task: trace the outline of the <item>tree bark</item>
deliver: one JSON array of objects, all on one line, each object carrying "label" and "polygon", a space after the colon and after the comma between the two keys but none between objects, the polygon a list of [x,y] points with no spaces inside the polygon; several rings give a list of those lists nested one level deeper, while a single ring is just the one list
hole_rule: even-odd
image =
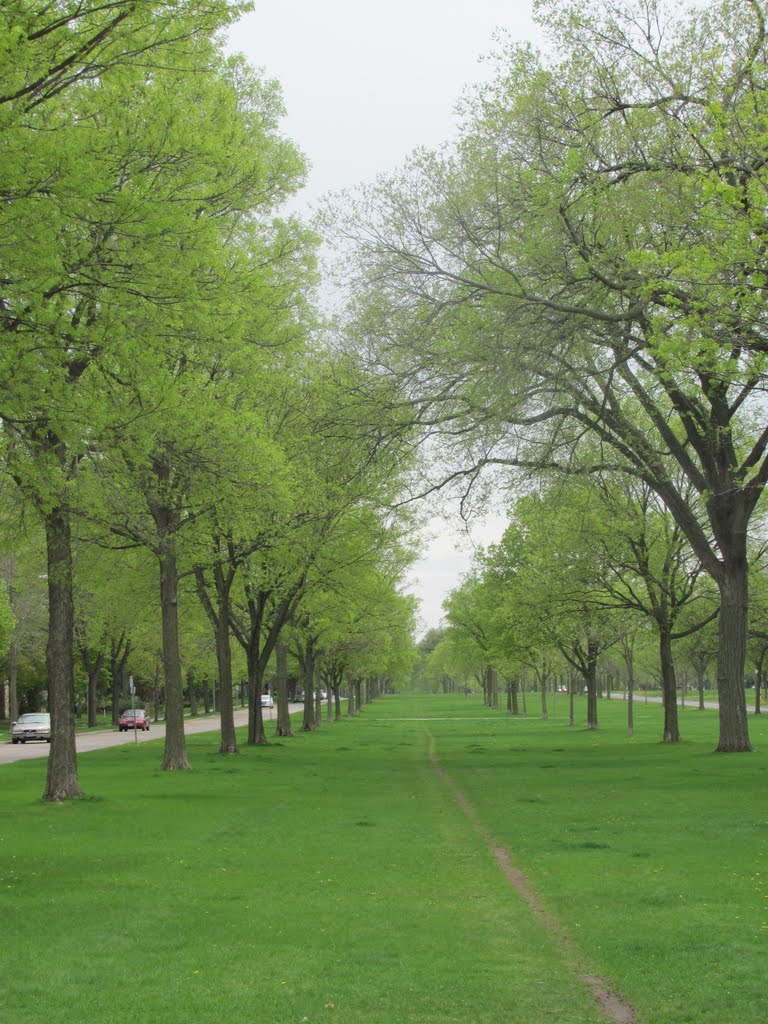
[{"label": "tree bark", "polygon": [[752,750],[749,735],[744,686],[744,674],[747,638],[748,586],[746,550],[741,559],[733,549],[737,546],[735,542],[727,560],[719,584],[720,594],[719,641],[717,664],[717,683],[719,706],[719,723],[720,729],[717,752],[747,752]]},{"label": "tree bark", "polygon": [[217,610],[216,629],[217,664],[219,673],[220,713],[220,723],[221,735],[219,752],[225,754],[239,754],[235,730],[231,650],[229,625],[230,617],[230,581],[225,574],[217,570],[216,575]]},{"label": "tree bark", "polygon": [[341,685],[341,679],[334,686],[333,693],[335,716],[335,721],[341,721],[342,716],[341,707],[341,697],[340,693]]},{"label": "tree bark", "polygon": [[185,748],[183,686],[179,642],[178,619],[178,575],[175,531],[173,527],[174,514],[164,506],[157,510],[155,519],[158,530],[158,543],[157,550],[160,573],[160,593],[164,679],[165,685],[166,730],[164,755],[161,768],[166,771],[190,770]]},{"label": "tree bark", "polygon": [[98,682],[105,659],[105,651],[101,650],[93,663],[87,649],[83,649],[83,659],[88,679],[87,694],[87,723],[89,728],[97,726],[97,712]]},{"label": "tree bark", "polygon": [[513,679],[510,684],[511,706],[511,713],[515,716],[519,715],[519,701],[518,697],[519,687],[519,682],[517,679]]},{"label": "tree bark", "polygon": [[304,683],[304,692],[305,696],[303,712],[302,731],[314,731],[316,727],[315,720],[315,688],[314,684],[315,674],[315,661],[313,644],[309,641],[305,646],[303,655]]},{"label": "tree bark", "polygon": [[277,713],[276,736],[281,737],[289,737],[294,735],[288,705],[287,646],[279,641],[276,646],[277,692],[278,708]]},{"label": "tree bark", "polygon": [[488,665],[486,671],[486,675],[488,683],[489,699],[489,706],[497,710],[499,705],[498,688],[498,678],[496,670],[492,665]]},{"label": "tree bark", "polygon": [[15,634],[9,647],[9,705],[8,709],[9,721],[14,722],[18,717],[18,670],[17,643]]},{"label": "tree bark", "polygon": [[322,685],[321,666],[321,660],[320,655],[316,655],[315,660],[314,682],[315,690],[314,713],[315,729],[320,729],[322,721],[322,706],[321,689]]},{"label": "tree bark", "polygon": [[82,796],[78,778],[75,739],[74,698],[74,613],[72,548],[69,510],[59,506],[45,516],[48,574],[49,631],[46,649],[46,660],[48,679],[48,705],[51,718],[51,737],[46,786],[43,797],[44,801],[59,802]]},{"label": "tree bark", "polygon": [[348,685],[348,690],[347,713],[348,717],[354,717],[356,713],[355,708],[355,693],[354,684],[351,680]]},{"label": "tree bark", "polygon": [[263,689],[263,672],[257,642],[252,642],[247,646],[246,651],[249,687],[249,708],[248,745],[267,745],[268,741],[265,733],[261,700]]},{"label": "tree bark", "polygon": [[[230,635],[231,605],[230,595],[235,573],[234,568],[226,570],[219,564],[215,564],[213,570],[214,588],[216,596],[216,607],[211,601],[204,570],[197,567],[195,574],[198,597],[214,631],[219,683],[220,745],[219,752],[225,754],[238,754],[239,750],[236,739],[234,716],[234,700]],[[217,537],[214,543],[214,554],[218,556],[221,549],[220,541]]]},{"label": "tree bark", "polygon": [[663,623],[658,622],[662,696],[664,715],[664,721],[662,743],[677,743],[681,741],[678,718],[676,677],[675,672],[670,633]]},{"label": "tree bark", "polygon": [[625,637],[623,641],[623,654],[626,670],[627,718],[627,733],[628,737],[632,737],[634,733],[634,638],[629,638]]},{"label": "tree bark", "polygon": [[541,692],[541,714],[542,720],[548,720],[547,690],[548,674],[547,669],[545,666],[539,675],[539,679]]},{"label": "tree bark", "polygon": [[190,708],[190,717],[196,717],[198,713],[197,707],[196,692],[195,671],[193,667],[190,667],[187,671],[187,698]]},{"label": "tree bark", "polygon": [[120,715],[120,705],[125,686],[126,665],[131,649],[131,641],[125,637],[125,633],[122,633],[119,639],[112,638],[110,644],[110,667],[112,710],[112,725],[117,726]]},{"label": "tree bark", "polygon": [[598,726],[597,693],[597,648],[593,642],[589,641],[587,645],[587,657],[583,673],[587,690],[587,730],[597,730]]},{"label": "tree bark", "polygon": [[757,715],[761,714],[761,696],[763,676],[763,666],[766,653],[768,648],[763,647],[760,652],[759,656],[756,661],[755,676],[755,704],[754,713]]}]

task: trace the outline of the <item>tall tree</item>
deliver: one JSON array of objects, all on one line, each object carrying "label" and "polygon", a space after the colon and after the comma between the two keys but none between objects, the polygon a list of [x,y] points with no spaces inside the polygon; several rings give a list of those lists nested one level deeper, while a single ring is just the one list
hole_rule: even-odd
[{"label": "tall tree", "polygon": [[181,66],[186,52],[177,45],[199,34],[209,34],[229,24],[252,7],[252,3],[229,0],[140,0],[81,0],[63,5],[41,0],[6,0],[0,11],[0,108],[8,108],[11,116],[20,116],[53,99],[77,83],[99,79],[125,64],[146,59],[149,51],[155,60],[174,58]]},{"label": "tall tree", "polygon": [[352,257],[357,292],[353,329],[379,365],[402,382],[403,412],[446,440],[444,451],[467,481],[486,466],[593,468],[595,447],[579,445],[585,432],[599,441],[600,463],[642,479],[665,503],[721,595],[718,677],[721,752],[750,750],[743,686],[747,615],[747,535],[768,475],[768,431],[758,410],[768,341],[763,324],[766,163],[763,159],[768,40],[762,0],[724,0],[688,11],[658,0],[587,4],[554,1],[540,4],[541,19],[556,43],[549,61],[512,44],[500,56],[496,80],[464,105],[464,131],[454,154],[418,156],[404,177],[373,189],[340,229],[358,241]]}]

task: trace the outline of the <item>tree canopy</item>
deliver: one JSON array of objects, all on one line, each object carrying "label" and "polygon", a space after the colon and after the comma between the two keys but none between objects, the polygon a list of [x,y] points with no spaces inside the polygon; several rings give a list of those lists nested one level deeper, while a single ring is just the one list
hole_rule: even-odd
[{"label": "tree canopy", "polygon": [[644,481],[667,507],[719,590],[721,607],[718,666],[721,724],[719,750],[750,749],[742,685],[746,645],[747,535],[768,478],[768,436],[762,403],[767,345],[763,309],[766,166],[763,160],[767,42],[763,5],[757,0],[727,0],[684,12],[660,0],[606,4],[540,3],[539,17],[553,44],[548,56],[503,41],[496,58],[496,79],[465,99],[461,137],[453,149],[416,155],[401,175],[363,192],[355,209],[337,211],[337,231],[352,250],[349,273],[354,283],[348,335],[378,369],[400,381],[401,414],[418,422],[442,452],[442,480],[474,481],[484,468],[498,465],[515,471],[620,472]]}]

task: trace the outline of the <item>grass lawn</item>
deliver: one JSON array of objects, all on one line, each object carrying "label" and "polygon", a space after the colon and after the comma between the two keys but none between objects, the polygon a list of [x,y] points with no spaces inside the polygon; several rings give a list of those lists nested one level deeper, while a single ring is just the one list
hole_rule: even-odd
[{"label": "grass lawn", "polygon": [[606,978],[637,1008],[639,1022],[763,1023],[768,1017],[763,970],[768,945],[768,909],[763,881],[768,845],[768,815],[764,794],[768,768],[768,723],[752,719],[755,755],[715,755],[716,713],[681,711],[685,744],[672,748],[659,745],[660,707],[637,703],[635,739],[623,738],[623,701],[600,702],[601,732],[567,729],[565,698],[548,722],[483,709],[478,697],[380,699],[360,716],[229,758],[216,754],[215,733],[188,737],[192,773],[159,772],[162,742],[132,744],[79,757],[84,800],[59,807],[42,804],[44,761],[26,761],[0,768],[0,904],[6,931],[0,954],[0,1020],[5,1024],[224,1024],[230,1020],[268,1024],[593,1024],[605,1020],[568,956],[519,897],[428,758],[431,744],[444,769],[472,802],[486,830],[507,847],[594,972]]}]

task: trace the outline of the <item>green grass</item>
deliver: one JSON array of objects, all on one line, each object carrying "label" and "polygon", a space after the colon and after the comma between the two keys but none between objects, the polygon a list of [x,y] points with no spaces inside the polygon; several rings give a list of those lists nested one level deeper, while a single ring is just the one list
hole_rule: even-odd
[{"label": "green grass", "polygon": [[563,952],[508,884],[486,846],[428,760],[431,741],[443,766],[473,802],[486,829],[506,845],[595,972],[603,975],[637,1006],[642,1023],[762,1024],[768,1017],[763,971],[768,933],[766,896],[768,723],[752,721],[755,755],[714,755],[716,714],[691,710],[680,713],[686,743],[672,748],[659,745],[660,707],[637,704],[635,739],[622,737],[623,701],[600,702],[600,734],[567,728],[564,699],[549,723],[487,711],[477,698],[384,698],[353,719],[228,759],[215,753],[215,734],[188,737],[192,773],[161,773],[159,741],[80,756],[79,768],[86,799],[60,807],[41,804],[44,762],[28,761],[0,768],[0,903],[6,934],[0,950],[0,1019],[5,1024],[122,1024],[142,1019],[157,1024],[220,1024],[232,1020],[270,1024],[598,1024],[603,1018]]},{"label": "green grass", "polygon": [[681,709],[681,729],[685,742],[677,746],[660,745],[661,709],[657,704],[635,705],[635,738],[626,740],[624,701],[601,701],[599,733],[568,728],[566,720],[478,721],[474,728],[441,722],[428,723],[445,769],[459,783],[496,839],[508,847],[533,884],[592,961],[640,1011],[643,1022],[761,1022],[768,1019],[768,1000],[763,969],[768,941],[768,810],[764,793],[768,782],[768,719],[750,719],[755,754],[716,756],[717,712]]}]

